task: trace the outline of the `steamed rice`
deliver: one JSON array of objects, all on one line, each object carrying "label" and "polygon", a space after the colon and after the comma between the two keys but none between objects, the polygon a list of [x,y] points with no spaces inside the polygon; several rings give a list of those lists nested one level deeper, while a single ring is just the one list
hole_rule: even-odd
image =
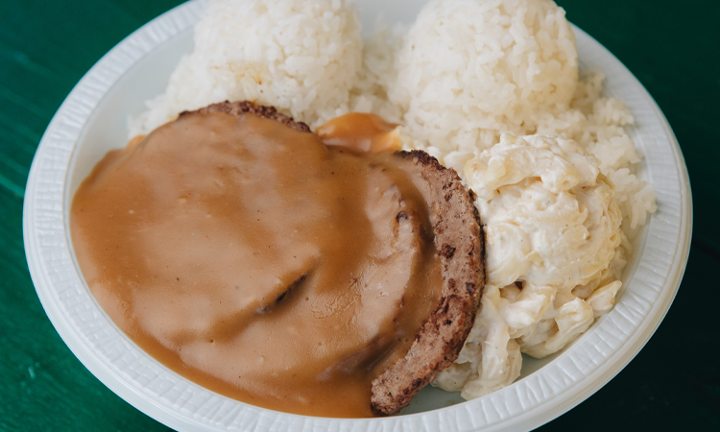
[{"label": "steamed rice", "polygon": [[397,57],[397,72],[402,78],[389,94],[390,100],[402,106],[405,114],[403,119],[409,133],[426,139],[429,144],[446,152],[455,150],[470,151],[487,148],[497,142],[501,132],[510,132],[520,135],[534,133],[540,116],[548,112],[561,112],[567,109],[574,92],[578,71],[577,52],[574,35],[562,9],[549,0],[516,0],[494,1],[460,0],[450,1],[434,0],[424,7],[408,34],[407,39]]},{"label": "steamed rice", "polygon": [[[563,10],[549,0],[434,0],[424,7],[412,27],[381,27],[362,41],[356,8],[344,0],[212,0],[195,30],[195,51],[181,60],[164,94],[148,102],[148,111],[131,122],[131,136],[148,132],[181,112],[225,100],[249,100],[274,106],[315,128],[331,118],[351,111],[372,112],[401,125],[406,148],[421,148],[456,170],[467,184],[475,162],[500,142],[502,133],[512,133],[534,143],[539,135],[556,136],[559,143],[571,139],[597,162],[598,181],[608,183],[622,218],[622,232],[608,264],[588,282],[562,290],[563,301],[556,300],[558,289],[523,293],[512,284],[505,286],[487,285],[475,325],[457,362],[440,374],[434,384],[448,390],[461,390],[464,398],[477,397],[511,384],[519,375],[522,362],[521,352],[539,357],[558,351],[586,329],[594,319],[610,310],[621,287],[620,276],[631,252],[630,242],[656,208],[653,189],[635,175],[642,157],[624,127],[633,126],[634,118],[622,100],[602,96],[603,71],[596,69],[579,70],[574,35]],[[508,325],[507,311],[528,307],[528,295],[551,304],[520,330]]]},{"label": "steamed rice", "polygon": [[191,54],[184,56],[171,76],[165,93],[147,103],[149,110],[130,122],[131,136],[144,134],[165,123],[184,110],[194,110],[212,103],[228,100],[251,100],[261,104],[272,105],[315,127],[328,119],[349,111],[350,91],[362,62],[362,42],[359,18],[355,6],[346,0],[281,1],[255,0],[211,0],[201,19],[195,26],[194,49]]}]

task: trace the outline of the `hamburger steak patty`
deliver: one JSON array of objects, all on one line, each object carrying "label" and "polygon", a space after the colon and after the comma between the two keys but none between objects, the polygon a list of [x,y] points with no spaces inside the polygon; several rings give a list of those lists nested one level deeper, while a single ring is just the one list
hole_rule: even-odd
[{"label": "hamburger steak patty", "polygon": [[420,189],[430,207],[430,218],[435,238],[434,242],[442,261],[442,274],[443,282],[441,302],[419,331],[408,353],[372,382],[371,407],[376,414],[394,414],[407,406],[418,391],[434,380],[436,374],[456,360],[473,325],[485,282],[484,243],[479,213],[474,205],[474,193],[465,188],[456,172],[440,165],[437,159],[422,151],[415,150],[410,152],[396,152],[397,156],[404,159],[409,172],[420,176],[424,180]]},{"label": "hamburger steak patty", "polygon": [[[456,360],[473,325],[485,282],[484,237],[479,214],[474,204],[475,194],[463,186],[461,180],[455,171],[444,167],[433,157],[423,151],[415,150],[409,152],[399,151],[394,155],[401,159],[400,167],[420,181],[415,182],[428,205],[436,250],[441,259],[443,284],[440,304],[424,323],[406,355],[392,365],[372,382],[371,408],[376,414],[387,415],[396,413],[409,404],[411,400],[424,386],[433,381],[437,374]],[[219,112],[235,115],[247,113],[274,120],[298,131],[312,133],[306,124],[278,112],[274,107],[257,105],[249,101],[235,102],[227,101],[210,105],[193,112],[206,113]]]}]

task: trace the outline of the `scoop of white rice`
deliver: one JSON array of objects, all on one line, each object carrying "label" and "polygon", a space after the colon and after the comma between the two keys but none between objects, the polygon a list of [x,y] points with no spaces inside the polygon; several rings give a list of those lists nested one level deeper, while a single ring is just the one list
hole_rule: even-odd
[{"label": "scoop of white rice", "polygon": [[397,59],[398,82],[389,92],[390,99],[405,110],[404,121],[409,133],[444,151],[460,150],[467,151],[489,147],[498,142],[500,133],[532,134],[537,125],[535,119],[541,112],[562,110],[568,107],[577,83],[578,65],[574,34],[565,16],[565,12],[550,0],[433,0],[423,8],[409,32]]},{"label": "scoop of white rice", "polygon": [[149,110],[130,122],[130,136],[148,132],[170,120],[180,112],[199,108],[215,102],[227,100],[251,100],[261,104],[271,105],[313,126],[349,110],[349,94],[361,65],[362,42],[359,18],[355,6],[344,0],[210,0],[207,9],[195,28],[195,47],[192,53],[184,57],[172,75],[165,93],[147,103]]}]

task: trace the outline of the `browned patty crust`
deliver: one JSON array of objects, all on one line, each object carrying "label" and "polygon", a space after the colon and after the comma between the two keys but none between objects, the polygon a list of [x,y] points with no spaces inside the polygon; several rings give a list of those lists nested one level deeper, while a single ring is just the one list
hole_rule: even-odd
[{"label": "browned patty crust", "polygon": [[378,414],[394,414],[407,406],[418,391],[435,379],[437,373],[456,360],[473,325],[485,282],[484,241],[479,213],[474,205],[475,198],[474,193],[463,186],[455,170],[443,167],[435,158],[424,152],[416,151],[395,153],[417,167],[428,187],[422,191],[430,207],[430,216],[435,238],[435,244],[442,261],[442,274],[443,282],[441,302],[422,327],[407,354],[372,382],[371,408]]},{"label": "browned patty crust", "polygon": [[234,115],[238,115],[246,113],[250,113],[265,118],[275,120],[295,130],[302,132],[311,132],[310,127],[306,123],[294,121],[292,117],[279,113],[275,107],[269,106],[257,105],[249,101],[242,101],[232,102],[226,101],[224,102],[216,103],[194,111],[186,111],[180,114],[181,115],[198,112],[202,114],[218,112]]}]

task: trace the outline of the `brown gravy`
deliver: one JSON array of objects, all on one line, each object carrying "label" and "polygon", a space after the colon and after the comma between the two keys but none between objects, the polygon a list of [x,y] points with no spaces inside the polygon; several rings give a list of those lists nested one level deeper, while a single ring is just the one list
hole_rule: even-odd
[{"label": "brown gravy", "polygon": [[[249,114],[237,116],[215,113],[184,115],[123,150],[110,151],[77,190],[71,209],[71,230],[76,257],[91,291],[114,322],[139,346],[170,369],[211,390],[254,405],[297,414],[334,417],[370,417],[370,381],[406,353],[423,322],[439,302],[442,281],[426,204],[411,176],[398,165],[390,152],[360,154],[343,147],[342,139],[354,139],[346,122],[331,147],[324,145],[317,135],[294,131],[275,122]],[[373,128],[360,127],[358,135],[374,135]],[[369,119],[357,117],[362,125]]]}]

